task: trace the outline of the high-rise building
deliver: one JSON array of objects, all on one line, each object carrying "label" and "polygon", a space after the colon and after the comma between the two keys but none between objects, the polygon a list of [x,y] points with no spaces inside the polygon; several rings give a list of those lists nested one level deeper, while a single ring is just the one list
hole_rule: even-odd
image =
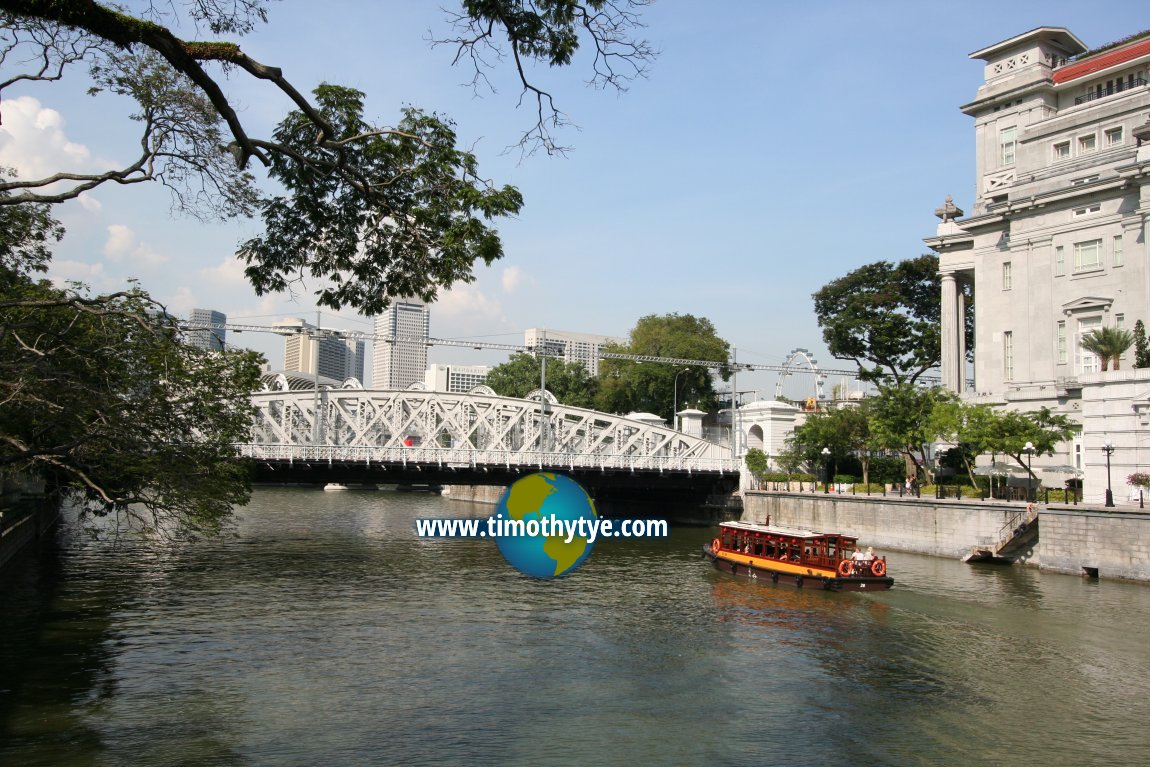
[{"label": "high-rise building", "polygon": [[[226,329],[220,328],[196,328],[188,331],[185,336],[188,343],[194,346],[207,350],[219,351],[223,349],[226,341]],[[198,325],[210,324],[215,325],[225,325],[227,319],[224,313],[209,309],[197,309],[191,311],[189,319],[191,323]]]},{"label": "high-rise building", "polygon": [[340,331],[322,330],[300,318],[289,318],[273,324],[285,338],[283,371],[314,374],[318,371],[319,375],[341,381],[353,377],[363,381],[365,348],[364,341],[340,335]]},{"label": "high-rise building", "polygon": [[550,354],[561,356],[565,361],[582,363],[590,376],[596,376],[598,372],[600,351],[603,346],[611,344],[628,344],[627,339],[591,334],[546,329],[532,328],[525,331],[524,345],[533,349],[539,348],[545,343]]},{"label": "high-rise building", "polygon": [[425,372],[424,384],[428,390],[455,393],[467,393],[476,387],[484,384],[491,368],[487,366],[475,365],[456,365],[434,364],[428,367]]},{"label": "high-rise building", "polygon": [[405,389],[413,383],[424,381],[427,364],[427,342],[430,332],[429,308],[422,300],[408,297],[394,299],[384,313],[376,317],[373,356],[373,374],[372,387],[378,389]]}]

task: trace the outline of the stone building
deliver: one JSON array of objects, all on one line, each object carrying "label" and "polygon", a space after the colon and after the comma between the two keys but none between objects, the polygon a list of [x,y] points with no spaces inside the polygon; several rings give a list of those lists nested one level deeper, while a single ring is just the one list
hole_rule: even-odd
[{"label": "stone building", "polygon": [[[949,199],[936,213],[942,221],[926,243],[940,255],[944,385],[970,399],[1027,411],[1045,406],[1082,422],[1083,386],[1106,386],[1098,358],[1080,348],[1081,337],[1102,326],[1132,329],[1136,320],[1150,321],[1150,261],[1147,256],[1146,221],[1150,211],[1150,34],[1092,51],[1066,28],[1041,27],[969,54],[985,63],[985,82],[962,111],[974,119],[976,186],[971,214],[967,216]],[[1104,420],[1096,420],[1051,462],[1075,464],[1087,472],[1088,501],[1104,487],[1096,431],[1110,428]],[[965,348],[962,320],[969,300],[973,300],[974,342],[971,356]],[[1150,457],[1126,456],[1126,468]],[[1134,357],[1131,351],[1121,366],[1129,367]]]}]

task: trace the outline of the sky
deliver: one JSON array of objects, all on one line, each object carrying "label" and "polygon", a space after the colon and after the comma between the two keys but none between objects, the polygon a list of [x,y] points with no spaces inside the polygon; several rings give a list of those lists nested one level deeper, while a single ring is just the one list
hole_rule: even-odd
[{"label": "sky", "polygon": [[[849,2],[789,3],[738,1],[705,4],[661,0],[643,11],[644,36],[659,52],[646,78],[633,81],[625,93],[588,88],[591,59],[578,55],[570,68],[534,71],[574,125],[559,136],[575,149],[562,158],[506,151],[533,120],[528,106],[522,106],[509,62],[489,75],[495,92],[472,90],[470,69],[452,65],[453,49],[428,42],[451,33],[441,3],[328,1],[322,5],[288,0],[270,3],[268,23],[239,41],[248,56],[281,69],[301,91],[327,81],[364,90],[368,120],[394,125],[404,104],[444,114],[456,122],[461,145],[474,149],[482,176],[519,187],[526,201],[519,216],[498,223],[506,255],[491,266],[477,265],[475,281],[444,291],[430,312],[433,337],[522,344],[524,329],[538,327],[625,337],[641,316],[676,313],[707,317],[745,363],[781,365],[795,348],[807,348],[823,368],[851,368],[825,351],[810,295],[828,282],[866,263],[920,256],[938,221],[932,214],[948,194],[969,212],[975,184],[973,120],[960,112],[982,82],[983,64],[968,54],[1039,26],[1065,26],[1092,48],[1144,29],[1144,5],[1121,1],[1099,9],[1080,2]],[[256,296],[234,255],[239,243],[259,233],[258,219],[209,224],[172,215],[167,191],[155,184],[101,187],[55,209],[69,234],[57,248],[49,276],[108,292],[135,278],[173,313],[184,317],[193,307],[223,310],[233,322],[266,325],[285,317],[317,318],[311,294]],[[83,73],[77,70],[58,83],[13,86],[0,104],[0,163],[30,177],[66,168],[91,171],[127,161],[137,146],[129,105],[109,96],[89,97]],[[266,135],[290,108],[282,93],[234,72],[223,84],[251,134]],[[428,363],[499,364],[507,352],[432,347]],[[271,334],[244,333],[228,340],[263,352],[275,369],[282,365],[283,340]],[[738,388],[765,399],[775,392],[777,373],[740,374]],[[324,310],[323,326],[371,332],[369,318]],[[813,395],[813,378],[796,374],[782,390],[790,398]],[[172,30],[193,39],[194,28]]]}]

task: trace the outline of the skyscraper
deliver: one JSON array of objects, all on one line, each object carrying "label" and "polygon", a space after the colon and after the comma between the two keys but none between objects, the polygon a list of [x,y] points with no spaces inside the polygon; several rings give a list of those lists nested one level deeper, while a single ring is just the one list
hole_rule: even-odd
[{"label": "skyscraper", "polygon": [[430,327],[428,306],[418,298],[396,298],[383,314],[375,319],[376,339],[374,343],[372,387],[378,389],[404,389],[414,383],[423,381],[427,365],[427,342]]},{"label": "skyscraper", "polygon": [[[224,349],[226,337],[226,329],[221,328],[198,328],[187,331],[186,338],[188,343],[201,349],[217,351]],[[214,310],[197,308],[192,310],[189,319],[191,323],[198,325],[206,324],[219,325],[225,325],[227,319],[225,314]]]},{"label": "skyscraper", "polygon": [[323,332],[301,318],[289,318],[273,324],[285,336],[284,359],[284,371],[311,374],[318,372],[321,376],[341,381],[353,376],[362,382],[364,371],[364,341],[340,336],[338,331]]}]

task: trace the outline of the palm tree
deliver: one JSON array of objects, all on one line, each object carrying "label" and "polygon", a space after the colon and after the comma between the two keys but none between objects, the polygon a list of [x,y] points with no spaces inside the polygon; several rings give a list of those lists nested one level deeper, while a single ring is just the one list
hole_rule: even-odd
[{"label": "palm tree", "polygon": [[1134,335],[1129,331],[1111,327],[1102,327],[1083,336],[1080,341],[1080,345],[1084,350],[1096,355],[1100,359],[1102,371],[1108,371],[1109,363],[1113,361],[1114,369],[1118,371],[1120,358],[1134,343]]}]

